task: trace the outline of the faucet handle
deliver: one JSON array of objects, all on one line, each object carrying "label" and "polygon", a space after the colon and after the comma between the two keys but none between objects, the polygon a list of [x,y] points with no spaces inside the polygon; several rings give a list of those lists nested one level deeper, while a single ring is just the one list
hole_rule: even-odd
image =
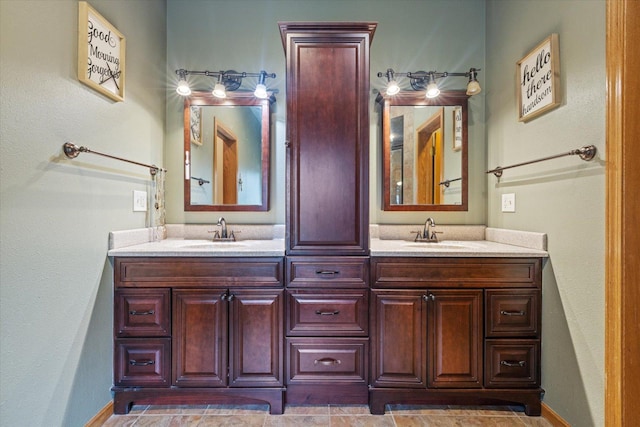
[{"label": "faucet handle", "polygon": [[218,230],[211,230],[207,232],[209,233],[213,233],[213,240],[220,239],[220,234]]},{"label": "faucet handle", "polygon": [[414,241],[418,241],[422,236],[423,232],[419,230],[415,231],[410,231],[410,234],[416,234]]}]

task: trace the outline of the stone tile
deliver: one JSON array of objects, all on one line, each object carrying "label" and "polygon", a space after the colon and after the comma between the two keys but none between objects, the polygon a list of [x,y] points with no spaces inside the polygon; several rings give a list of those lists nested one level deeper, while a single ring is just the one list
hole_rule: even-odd
[{"label": "stone tile", "polygon": [[204,415],[201,419],[197,427],[262,427],[265,423],[265,419],[266,415]]},{"label": "stone tile", "polygon": [[329,405],[285,405],[284,415],[329,415]]},{"label": "stone tile", "polygon": [[530,427],[553,427],[553,423],[552,425],[548,420],[543,417],[539,416],[535,417],[531,417],[524,415],[518,418],[520,419],[520,420],[525,426]]},{"label": "stone tile", "polygon": [[144,413],[144,411],[150,406],[148,405],[132,405],[128,415],[138,415]]},{"label": "stone tile", "polygon": [[403,405],[399,404],[397,405],[388,405],[387,410],[391,412],[394,416],[396,414],[407,415],[411,414],[426,415],[447,415],[449,407],[446,405]]},{"label": "stone tile", "polygon": [[134,427],[146,427],[144,426],[153,427],[195,427],[200,424],[202,416],[198,415],[148,415],[143,415],[138,417]]},{"label": "stone tile", "polygon": [[297,427],[301,426],[308,427],[326,427],[330,425],[330,415],[267,415],[264,424],[265,427]]},{"label": "stone tile", "polygon": [[131,427],[135,422],[138,418],[138,415],[112,415],[103,425],[103,427]]},{"label": "stone tile", "polygon": [[468,416],[461,416],[445,417],[449,419],[452,427],[524,427],[519,417],[515,416],[474,416],[470,415]]},{"label": "stone tile", "polygon": [[388,415],[381,416],[377,415],[339,415],[330,417],[330,423],[331,427],[395,427],[394,421],[392,416]]},{"label": "stone tile", "polygon": [[454,426],[453,422],[453,418],[445,416],[435,415],[420,415],[416,414],[414,415],[393,415],[393,418],[397,427],[450,427]]},{"label": "stone tile", "polygon": [[360,405],[330,405],[329,408],[330,415],[371,415],[368,404],[364,404]]},{"label": "stone tile", "polygon": [[265,415],[269,410],[269,405],[209,405],[205,412],[206,415]]},{"label": "stone tile", "polygon": [[515,416],[516,414],[511,407],[507,406],[492,406],[489,405],[480,407],[476,406],[449,406],[446,415],[483,416],[493,415],[498,416]]},{"label": "stone tile", "polygon": [[199,414],[204,414],[208,406],[206,405],[151,405],[144,411],[143,415],[176,415]]}]

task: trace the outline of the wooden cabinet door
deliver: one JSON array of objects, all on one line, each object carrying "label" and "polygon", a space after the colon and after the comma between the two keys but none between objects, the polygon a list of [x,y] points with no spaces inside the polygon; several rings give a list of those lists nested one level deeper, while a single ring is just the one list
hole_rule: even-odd
[{"label": "wooden cabinet door", "polygon": [[301,23],[283,22],[280,27],[287,58],[287,231],[287,255],[310,255],[328,253],[346,255],[368,255],[368,241],[369,195],[368,191],[369,129],[369,45],[375,29],[375,23]]},{"label": "wooden cabinet door", "polygon": [[432,290],[427,293],[428,333],[428,387],[443,388],[470,388],[481,387],[482,379],[482,290]]},{"label": "wooden cabinet door", "polygon": [[417,290],[403,291],[382,290],[371,292],[371,328],[373,336],[371,341],[372,351],[371,361],[372,369],[372,384],[376,387],[411,387],[422,388],[426,387],[426,337],[427,329],[425,304],[424,300],[425,292]]},{"label": "wooden cabinet door", "polygon": [[283,290],[279,289],[271,290],[255,290],[251,289],[235,290],[231,289],[228,297],[230,308],[230,386],[244,387],[255,386],[283,386],[283,355],[284,349],[283,330]]},{"label": "wooden cabinet door", "polygon": [[173,296],[172,381],[174,386],[187,387],[221,387],[227,385],[227,357],[228,305],[226,301],[227,295],[226,290],[173,290]]}]

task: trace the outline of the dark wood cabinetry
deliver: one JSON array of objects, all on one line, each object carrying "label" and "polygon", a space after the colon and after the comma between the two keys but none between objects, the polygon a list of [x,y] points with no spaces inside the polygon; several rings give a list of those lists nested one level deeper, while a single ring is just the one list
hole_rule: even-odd
[{"label": "dark wood cabinetry", "polygon": [[369,48],[376,26],[373,22],[281,22],[279,25],[286,57],[287,135],[287,255],[323,255],[327,254],[368,255],[369,199],[368,185],[369,175],[369,104],[370,90]]},{"label": "dark wood cabinetry", "polygon": [[382,414],[386,403],[510,403],[523,404],[528,415],[540,415],[540,341],[541,263],[540,259],[497,258],[372,258],[371,337],[372,342],[370,404],[372,413]]},{"label": "dark wood cabinetry", "polygon": [[284,376],[283,260],[278,258],[115,258],[114,348],[114,413],[126,413],[132,404],[192,404],[267,401],[271,406],[271,413],[283,413]]}]

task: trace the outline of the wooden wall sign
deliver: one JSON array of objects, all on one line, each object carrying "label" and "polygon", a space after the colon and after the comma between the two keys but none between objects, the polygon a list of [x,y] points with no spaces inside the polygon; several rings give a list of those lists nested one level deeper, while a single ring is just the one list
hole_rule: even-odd
[{"label": "wooden wall sign", "polygon": [[553,33],[544,40],[522,59],[517,62],[518,94],[519,121],[526,122],[556,107],[560,104],[560,84],[558,34]]},{"label": "wooden wall sign", "polygon": [[78,39],[78,79],[86,85],[116,101],[124,101],[125,85],[125,51],[126,41],[124,36],[112,25],[85,1],[79,1]]}]

